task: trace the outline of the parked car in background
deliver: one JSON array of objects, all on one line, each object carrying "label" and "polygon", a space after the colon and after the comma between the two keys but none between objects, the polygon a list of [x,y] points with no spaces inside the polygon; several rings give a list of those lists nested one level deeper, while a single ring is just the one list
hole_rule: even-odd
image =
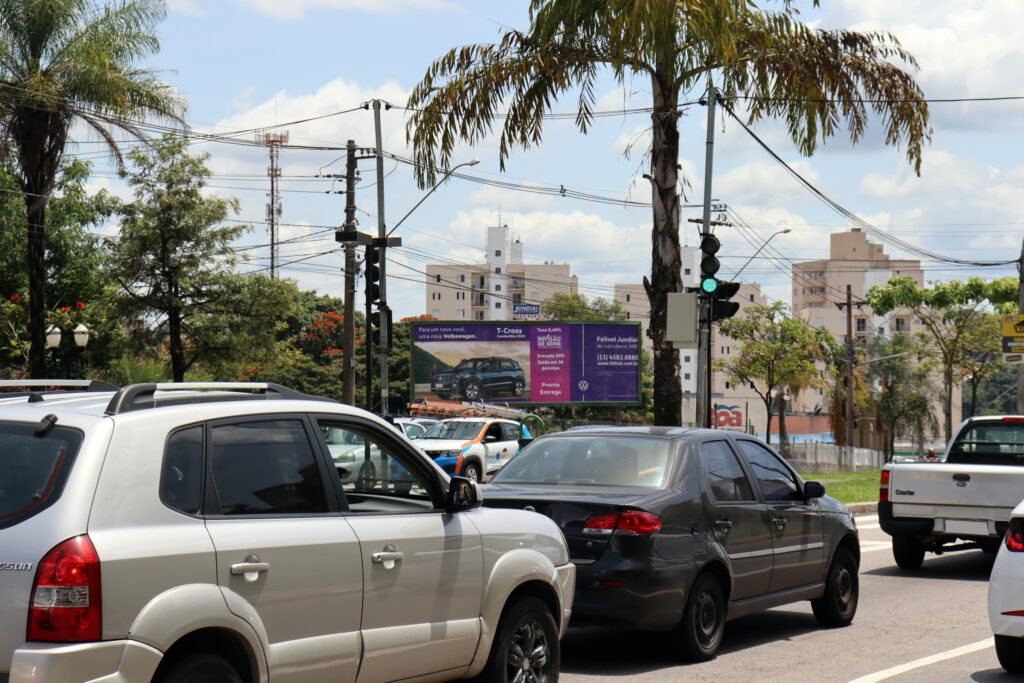
[{"label": "parked car in background", "polygon": [[[457,474],[480,481],[486,472],[496,471],[519,451],[520,424],[503,418],[472,418],[451,418],[443,420],[432,427],[417,440],[417,445],[443,469],[450,474]],[[396,468],[391,475],[396,478],[399,474]]]},{"label": "parked car in background", "polygon": [[725,621],[778,605],[809,599],[819,624],[831,627],[847,625],[853,619],[858,601],[859,538],[848,507],[826,495],[820,482],[805,482],[779,455],[757,438],[725,431],[661,427],[595,427],[540,436],[528,445],[485,485],[485,506],[533,510],[551,517],[564,532],[577,573],[573,623],[673,632],[681,653],[693,660],[711,659],[720,647]]},{"label": "parked car in background", "polygon": [[963,421],[946,447],[943,461],[935,462],[886,463],[881,474],[878,511],[881,528],[892,537],[892,553],[899,567],[912,570],[920,567],[927,551],[937,553],[973,548],[995,553],[1002,541],[1012,510],[1020,502],[1024,488],[1024,416],[975,416]]},{"label": "parked car in background", "polygon": [[[253,683],[257,681],[348,682],[408,680],[441,681],[473,676],[489,681],[558,679],[560,639],[570,616],[575,569],[556,523],[532,512],[481,509],[479,486],[468,478],[450,477],[390,425],[366,411],[271,384],[136,384],[121,389],[59,380],[30,380],[16,385],[26,393],[0,397],[0,679],[3,683],[105,681]],[[357,444],[402,467],[413,484],[401,491],[379,477],[342,479],[332,448]],[[76,391],[56,394],[49,389],[62,383]]]},{"label": "parked car in background", "polygon": [[1007,530],[998,552],[989,578],[988,601],[989,618],[994,637],[997,656],[1001,665],[1008,673],[1024,675],[1024,501],[1015,507],[1010,517]]},{"label": "parked car in background", "polygon": [[394,417],[394,424],[402,430],[409,439],[416,439],[423,435],[427,430],[430,425],[426,424],[415,418],[403,417]]},{"label": "parked car in background", "polygon": [[452,370],[434,375],[431,380],[431,391],[443,399],[458,397],[471,401],[475,401],[487,396],[502,394],[510,394],[514,397],[522,396],[526,387],[525,373],[516,360],[502,357],[464,358]]}]

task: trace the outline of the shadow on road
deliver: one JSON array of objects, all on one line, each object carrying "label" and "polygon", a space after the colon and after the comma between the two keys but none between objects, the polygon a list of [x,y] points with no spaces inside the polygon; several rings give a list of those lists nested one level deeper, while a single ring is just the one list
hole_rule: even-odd
[{"label": "shadow on road", "polygon": [[995,558],[995,553],[987,553],[977,550],[967,550],[937,556],[931,553],[925,554],[925,560],[919,570],[905,570],[892,565],[860,573],[873,576],[908,577],[953,580],[988,581]]},{"label": "shadow on road", "polygon": [[[623,631],[599,627],[570,628],[562,642],[561,659],[561,672],[588,675],[634,675],[687,664],[680,657],[669,634],[665,633],[636,631]],[[727,623],[720,655],[794,637],[820,628],[811,614],[775,610],[751,615]]]},{"label": "shadow on road", "polygon": [[995,668],[973,673],[970,680],[984,683],[1000,681],[1019,681],[1020,678],[1011,674],[1000,668]]}]

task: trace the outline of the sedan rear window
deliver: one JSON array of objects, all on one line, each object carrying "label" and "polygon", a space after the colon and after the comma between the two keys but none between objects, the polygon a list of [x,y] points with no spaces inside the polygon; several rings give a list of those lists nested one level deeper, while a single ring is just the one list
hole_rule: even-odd
[{"label": "sedan rear window", "polygon": [[496,483],[509,484],[513,483],[627,486],[640,487],[660,487],[664,485],[670,464],[671,442],[667,440],[639,437],[609,436],[581,436],[550,437],[532,442],[497,473],[492,481]]},{"label": "sedan rear window", "polygon": [[82,441],[82,434],[78,430],[58,426],[51,429],[43,436],[36,436],[36,423],[0,422],[0,528],[9,527],[43,510],[59,498],[72,463]]}]

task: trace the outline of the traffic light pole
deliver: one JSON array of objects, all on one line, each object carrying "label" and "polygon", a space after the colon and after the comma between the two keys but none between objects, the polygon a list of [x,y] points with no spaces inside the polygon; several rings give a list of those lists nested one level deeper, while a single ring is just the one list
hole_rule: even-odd
[{"label": "traffic light pole", "polygon": [[[378,306],[383,324],[387,302],[386,289],[386,240],[383,161],[380,110],[382,102],[376,98],[373,102],[375,136],[378,230],[379,245],[380,295]],[[381,378],[380,392],[381,400],[381,415],[389,415],[388,354],[389,334],[382,329],[380,350]]]},{"label": "traffic light pole", "polygon": [[[356,243],[350,242],[344,244],[345,256],[345,280],[344,303],[345,318],[344,323],[343,376],[342,402],[354,405],[356,384],[355,379],[356,369],[351,361],[355,358],[355,299],[356,259],[355,255]],[[355,191],[357,166],[355,140],[348,140],[347,145],[345,230],[355,231],[356,219]]]},{"label": "traffic light pole", "polygon": [[[697,375],[696,426],[710,428],[712,423],[711,412],[711,375],[712,357],[711,342],[712,294],[701,289],[698,294],[698,321],[699,325],[697,359]],[[702,239],[711,236],[711,207],[715,108],[717,93],[716,89],[711,85],[707,98],[708,111],[702,230]]]}]

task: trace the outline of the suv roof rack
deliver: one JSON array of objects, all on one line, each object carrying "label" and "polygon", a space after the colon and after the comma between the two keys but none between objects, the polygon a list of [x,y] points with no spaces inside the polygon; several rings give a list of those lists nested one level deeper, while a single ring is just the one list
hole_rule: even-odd
[{"label": "suv roof rack", "polygon": [[44,395],[77,391],[92,392],[103,392],[118,391],[118,386],[99,380],[79,379],[20,379],[18,380],[0,380],[0,398],[11,398],[29,396],[29,402],[38,402],[44,400]]},{"label": "suv roof rack", "polygon": [[[104,414],[113,415],[163,406],[193,404],[239,400],[295,399],[335,402],[334,399],[302,393],[275,383],[255,382],[183,382],[179,383],[144,383],[134,384],[118,389],[108,404]],[[194,394],[182,396],[167,396],[158,398],[154,395],[158,391],[222,391],[233,392],[202,395]]]}]

